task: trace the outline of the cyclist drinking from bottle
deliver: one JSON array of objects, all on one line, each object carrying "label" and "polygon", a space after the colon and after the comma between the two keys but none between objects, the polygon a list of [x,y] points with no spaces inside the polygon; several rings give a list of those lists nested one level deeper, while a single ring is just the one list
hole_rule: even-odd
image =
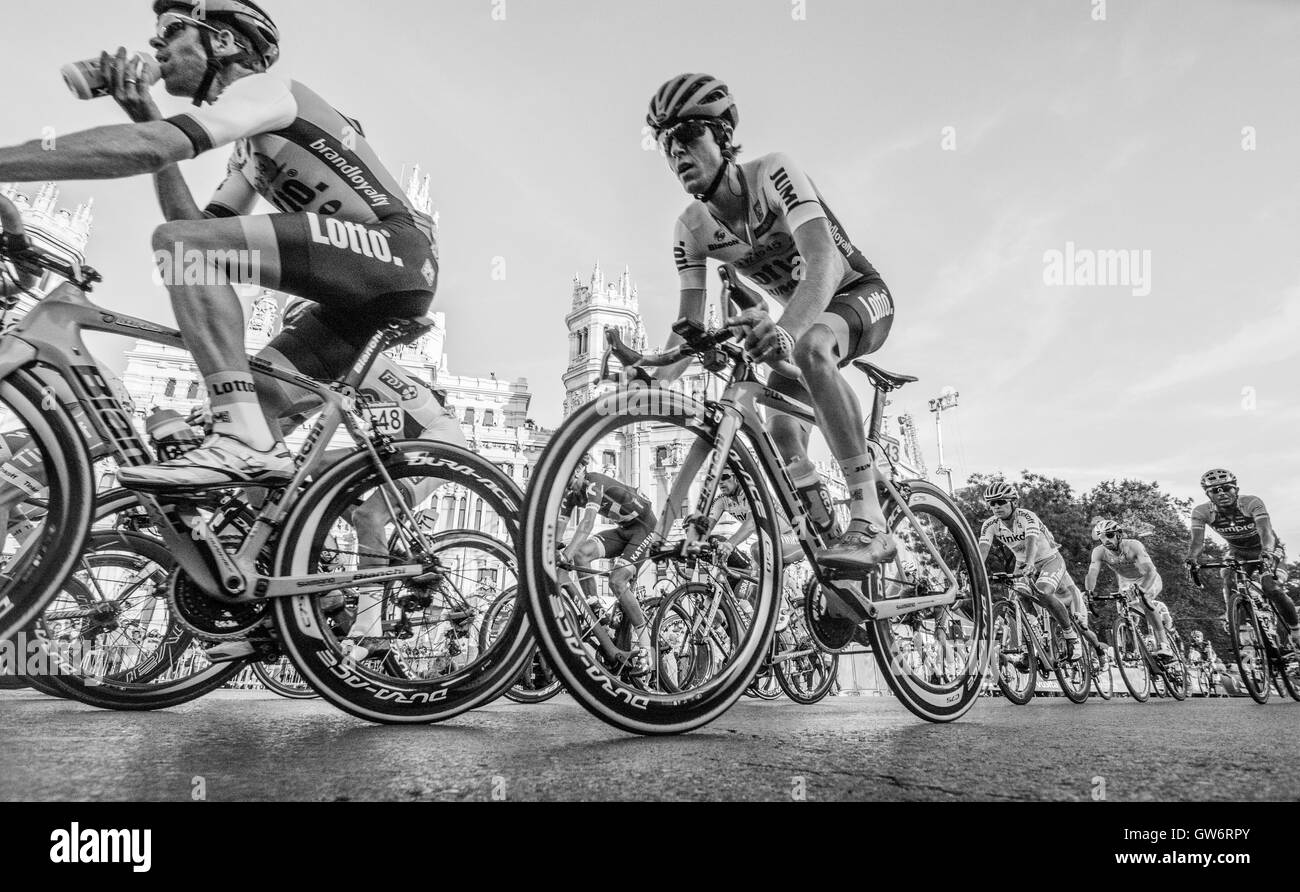
[{"label": "cyclist drinking from bottle", "polygon": [[[432,219],[413,208],[366,140],[359,126],[301,83],[279,79],[267,71],[279,58],[280,33],[267,13],[251,0],[155,0],[156,34],[152,41],[169,94],[193,99],[194,108],[165,120],[148,94],[141,67],[121,50],[101,61],[115,98],[134,122],[61,136],[57,152],[46,151],[39,141],[0,151],[0,181],[108,179],[151,174],[167,221],[154,232],[155,256],[166,271],[173,268],[173,254],[203,259],[201,282],[164,275],[179,327],[205,381],[213,409],[214,433],[201,447],[163,464],[121,469],[120,482],[139,491],[282,483],[293,474],[293,460],[263,413],[244,349],[243,311],[231,282],[242,274],[229,268],[235,256],[257,258],[257,284],[318,302],[309,316],[312,329],[329,332],[331,345],[321,350],[306,337],[295,341],[313,347],[310,356],[296,355],[289,336],[271,345],[290,363],[314,364],[326,357],[331,377],[342,375],[370,338],[393,317],[415,318],[427,312],[436,290],[438,267]],[[176,163],[231,145],[228,174],[205,209],[197,205]],[[251,215],[259,194],[280,213]],[[277,419],[283,407],[268,404],[266,414]]]}]

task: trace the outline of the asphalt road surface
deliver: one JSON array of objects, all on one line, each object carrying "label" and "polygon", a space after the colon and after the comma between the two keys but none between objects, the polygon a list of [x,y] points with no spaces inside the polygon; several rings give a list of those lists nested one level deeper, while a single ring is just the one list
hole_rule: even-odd
[{"label": "asphalt road surface", "polygon": [[408,728],[368,726],[317,701],[289,702],[261,692],[223,691],[178,709],[152,714],[110,713],[25,692],[0,693],[0,800],[188,800],[200,794],[210,801],[251,800],[364,801],[595,799],[680,800],[1088,800],[1103,786],[1107,800],[1300,800],[1300,704],[1275,699],[1265,706],[1238,699],[1070,704],[1062,698],[1039,698],[1024,708],[986,698],[961,722],[937,727],[919,721],[889,697],[836,697],[812,707],[744,700],[706,729],[681,737],[648,739],[626,735],[598,721],[565,695],[539,707],[500,702],[442,725]]}]

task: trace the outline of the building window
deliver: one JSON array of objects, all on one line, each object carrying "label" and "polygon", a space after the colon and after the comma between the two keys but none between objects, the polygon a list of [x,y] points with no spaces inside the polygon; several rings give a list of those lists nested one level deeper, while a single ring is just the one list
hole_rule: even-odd
[{"label": "building window", "polygon": [[177,385],[177,381],[174,379],[169,379],[165,385],[164,396],[168,398],[174,398]]},{"label": "building window", "polygon": [[510,463],[503,463],[498,466],[505,474],[513,479],[514,477],[514,465]]},{"label": "building window", "polygon": [[527,463],[522,466],[522,477],[524,482],[528,481],[530,477],[530,467]]},{"label": "building window", "polygon": [[669,449],[665,446],[661,446],[656,448],[655,457],[655,466],[658,468],[663,468],[668,464],[669,458]]},{"label": "building window", "polygon": [[478,582],[480,586],[495,588],[497,584],[498,576],[498,569],[486,567],[480,567]]},{"label": "building window", "polygon": [[486,410],[484,417],[484,425],[488,427],[495,427],[495,414],[494,410]]},{"label": "building window", "polygon": [[187,397],[188,400],[195,400],[199,399],[199,393],[200,385],[198,381],[193,381],[189,386]]},{"label": "building window", "polygon": [[617,472],[617,457],[615,452],[611,450],[604,451],[603,460],[603,465],[606,470],[612,472]]},{"label": "building window", "polygon": [[476,422],[476,411],[474,407],[471,407],[466,409],[464,417],[464,424],[471,426],[474,426]]},{"label": "building window", "polygon": [[459,512],[458,527],[463,528],[465,527],[467,518],[467,499],[463,496],[459,501]]},{"label": "building window", "polygon": [[480,499],[475,499],[475,513],[473,530],[482,530],[483,516],[483,501]]}]

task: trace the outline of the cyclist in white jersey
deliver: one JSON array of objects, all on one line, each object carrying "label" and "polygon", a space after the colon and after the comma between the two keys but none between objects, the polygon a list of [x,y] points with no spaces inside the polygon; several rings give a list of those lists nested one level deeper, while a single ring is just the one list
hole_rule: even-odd
[{"label": "cyclist in white jersey", "polygon": [[[163,464],[120,469],[120,481],[141,491],[281,484],[293,474],[292,459],[263,413],[244,350],[243,312],[232,284],[254,278],[261,286],[315,300],[318,321],[354,345],[353,361],[368,340],[393,317],[414,318],[427,312],[436,290],[438,262],[432,219],[413,208],[366,140],[360,124],[337,111],[300,82],[281,80],[267,71],[279,59],[279,32],[271,18],[253,0],[155,0],[156,34],[152,41],[169,94],[193,99],[194,109],[164,120],[142,81],[142,67],[122,49],[101,61],[113,95],[134,122],[60,136],[57,152],[36,141],[0,151],[0,181],[108,179],[151,173],[167,222],[154,232],[153,244],[181,331],[205,381],[214,412],[214,434],[198,449]],[[233,146],[227,176],[206,208],[199,207],[176,164],[223,146]],[[200,260],[200,274],[173,275],[182,258]],[[280,213],[252,215],[259,194]]]},{"label": "cyclist in white jersey", "polygon": [[[775,372],[768,384],[776,391],[813,405],[830,448],[841,466],[850,495],[850,524],[838,541],[816,557],[825,568],[860,570],[893,560],[897,549],[878,501],[874,462],[867,448],[861,404],[839,369],[883,346],[893,324],[894,301],[881,277],[847,235],[808,176],[787,154],[774,153],[743,164],[736,160],[740,149],[732,140],[740,115],[728,85],[707,74],[683,74],[666,82],[651,99],[648,120],[680,185],[696,199],[677,220],[673,252],[680,275],[681,318],[700,324],[705,317],[707,260],[711,258],[730,264],[784,307],[778,324],[765,310],[749,309],[726,323],[745,336],[745,346],[758,362],[792,361],[802,374],[799,379]],[[772,405],[771,430],[795,486],[817,485],[816,469],[806,455],[810,430]],[[658,379],[672,381],[687,366],[685,362],[660,370]],[[669,347],[682,340],[673,334]]]},{"label": "cyclist in white jersey", "polygon": [[1136,539],[1125,539],[1120,524],[1104,518],[1096,523],[1093,530],[1093,539],[1101,543],[1092,550],[1090,567],[1085,580],[1085,589],[1089,598],[1093,594],[1103,563],[1111,568],[1123,593],[1133,600],[1139,600],[1157,644],[1156,656],[1165,660],[1174,658],[1168,634],[1174,629],[1172,617],[1167,606],[1159,598],[1164,584],[1144,545]]},{"label": "cyclist in white jersey", "polygon": [[1016,559],[1015,576],[1022,577],[1022,582],[1016,587],[1019,592],[1045,607],[1063,630],[1063,635],[1072,645],[1078,639],[1071,623],[1071,613],[1104,664],[1106,649],[1087,622],[1087,610],[1082,594],[1071,577],[1051,532],[1032,511],[1018,506],[1019,492],[1010,484],[1000,481],[989,485],[984,492],[984,501],[994,514],[982,524],[978,545],[982,561],[986,561],[995,540],[1007,547]]}]

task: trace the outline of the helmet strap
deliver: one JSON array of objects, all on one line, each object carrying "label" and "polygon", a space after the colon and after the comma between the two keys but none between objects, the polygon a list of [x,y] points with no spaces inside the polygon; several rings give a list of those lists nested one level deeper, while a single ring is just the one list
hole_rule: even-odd
[{"label": "helmet strap", "polygon": [[703,192],[696,195],[695,198],[703,203],[707,203],[712,200],[730,169],[731,165],[730,161],[725,160],[707,189]]}]

